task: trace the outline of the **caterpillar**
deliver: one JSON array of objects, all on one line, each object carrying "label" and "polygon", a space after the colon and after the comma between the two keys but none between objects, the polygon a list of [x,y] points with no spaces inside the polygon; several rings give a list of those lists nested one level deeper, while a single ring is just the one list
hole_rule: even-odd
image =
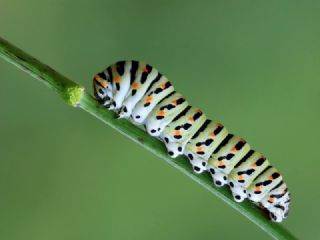
[{"label": "caterpillar", "polygon": [[143,125],[148,134],[161,140],[165,145],[170,156],[174,158],[180,155],[185,155],[189,160],[194,172],[198,174],[208,172],[211,176],[214,184],[219,187],[228,185],[236,202],[241,202],[247,198],[267,211],[271,220],[276,222],[280,222],[287,217],[291,198],[287,186],[278,170],[271,165],[266,157],[256,151],[243,139],[230,133],[221,123],[209,120],[203,112],[198,108],[190,105],[182,95],[176,91],[170,81],[155,68],[148,64],[138,61],[118,61],[95,75],[93,81],[94,95],[99,103],[108,109],[117,112],[120,118],[125,118],[137,125]]}]

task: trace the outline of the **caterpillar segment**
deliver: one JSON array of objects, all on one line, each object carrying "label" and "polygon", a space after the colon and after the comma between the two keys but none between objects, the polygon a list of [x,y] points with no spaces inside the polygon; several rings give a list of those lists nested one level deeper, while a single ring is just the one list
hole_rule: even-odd
[{"label": "caterpillar segment", "polygon": [[169,125],[165,128],[161,134],[161,139],[163,139],[168,151],[168,154],[173,158],[177,157],[177,156],[182,154],[187,143],[198,130],[206,120],[205,114],[198,108],[187,106],[180,114],[175,117]]},{"label": "caterpillar segment", "polygon": [[137,125],[143,125],[148,133],[164,142],[169,155],[173,158],[184,154],[189,160],[194,172],[199,174],[206,171],[212,176],[213,182],[218,187],[228,185],[236,202],[240,202],[247,198],[268,210],[271,221],[280,222],[288,216],[291,197],[286,184],[280,174],[262,154],[253,150],[245,140],[232,134],[221,124],[208,119],[200,109],[191,106],[181,94],[176,92],[170,81],[156,69],[145,63],[137,61],[120,61],[111,65],[105,70],[95,75],[93,79],[94,95],[100,104],[118,113],[119,118],[126,118]]},{"label": "caterpillar segment", "polygon": [[131,83],[130,82],[130,70],[132,66],[132,62],[130,61],[121,61],[116,64],[111,65],[107,70],[110,75],[113,76],[112,87],[113,101],[111,105],[109,107],[110,110],[118,111],[122,106],[122,104],[130,87]]},{"label": "caterpillar segment", "polygon": [[140,125],[144,124],[148,116],[158,103],[165,98],[167,98],[170,94],[174,94],[175,93],[174,88],[171,83],[165,76],[161,76],[158,80],[158,77],[154,80],[157,80],[154,84],[149,85],[149,86],[146,92],[133,108],[130,118],[135,124]]},{"label": "caterpillar segment", "polygon": [[230,188],[234,197],[237,202],[240,202],[247,198],[247,192],[246,190],[257,176],[269,165],[269,163],[264,156],[257,152],[251,149],[235,166],[232,170],[228,176]]},{"label": "caterpillar segment", "polygon": [[[224,139],[227,140],[220,144],[220,148],[218,147],[208,161],[208,167],[215,170],[213,175],[211,172],[214,183],[218,186],[222,186],[228,183],[227,181],[228,175],[234,167],[241,159],[250,149],[249,144],[243,139],[239,137],[230,134]],[[221,175],[223,180],[221,182]],[[234,198],[238,201],[239,199]]]},{"label": "caterpillar segment", "polygon": [[[129,118],[133,111],[133,109],[136,105],[143,97],[147,91],[149,87],[156,83],[161,79],[161,75],[156,69],[151,67],[150,65],[135,61],[132,62],[132,67],[130,71],[130,81],[131,85],[129,91],[128,91],[119,113],[120,118]],[[151,98],[148,99],[151,100]]]},{"label": "caterpillar segment", "polygon": [[282,181],[282,177],[278,171],[273,167],[270,164],[252,183],[248,188],[248,198],[252,201],[257,202],[261,202],[262,199],[278,184]]},{"label": "caterpillar segment", "polygon": [[180,93],[174,92],[175,93],[171,94],[157,105],[152,111],[149,115],[145,123],[145,126],[147,131],[151,136],[158,137],[164,129],[181,111],[188,106],[188,102],[185,99]]},{"label": "caterpillar segment", "polygon": [[212,121],[207,119],[192,138],[187,143],[184,151],[184,155],[187,156],[193,168],[194,172],[198,173],[202,173],[203,171],[207,171],[207,162],[209,158],[213,152],[221,143],[225,139],[228,134],[227,130],[222,124],[218,123]]}]

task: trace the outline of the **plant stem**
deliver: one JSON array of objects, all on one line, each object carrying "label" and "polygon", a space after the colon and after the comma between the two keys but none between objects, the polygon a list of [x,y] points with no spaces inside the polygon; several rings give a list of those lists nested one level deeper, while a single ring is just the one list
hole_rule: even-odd
[{"label": "plant stem", "polygon": [[81,95],[83,94],[84,88],[78,84],[72,81],[54,70],[50,67],[42,63],[33,57],[8,42],[0,37],[0,53],[2,57],[11,63],[40,81],[59,94],[68,104],[72,106],[76,106],[80,101]]},{"label": "plant stem", "polygon": [[226,187],[220,188],[213,186],[211,178],[208,174],[204,174],[198,175],[193,173],[187,158],[181,156],[174,160],[169,157],[163,143],[156,139],[150,136],[140,128],[135,126],[127,120],[122,119],[118,119],[115,113],[107,110],[99,105],[92,96],[85,92],[82,86],[72,81],[13,45],[0,37],[0,55],[9,62],[18,67],[35,78],[38,79],[59,94],[66,103],[72,106],[77,106],[94,116],[142,146],[188,176],[232,207],[238,211],[249,219],[275,239],[297,239],[287,230],[280,224],[271,222],[262,211],[258,209],[256,205],[248,201],[240,203],[235,202],[230,192]]}]

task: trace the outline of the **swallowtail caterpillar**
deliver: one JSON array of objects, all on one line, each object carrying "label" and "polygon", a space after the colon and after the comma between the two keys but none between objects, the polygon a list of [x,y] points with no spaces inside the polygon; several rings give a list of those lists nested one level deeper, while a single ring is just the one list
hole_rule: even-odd
[{"label": "swallowtail caterpillar", "polygon": [[174,158],[180,155],[185,155],[189,160],[195,173],[209,172],[215,185],[219,187],[229,185],[235,201],[240,202],[246,198],[258,204],[268,211],[271,221],[280,222],[287,217],[290,203],[290,194],[281,174],[269,162],[262,154],[252,149],[250,145],[243,139],[230,133],[222,124],[208,119],[199,108],[191,106],[183,96],[175,90],[171,82],[154,67],[139,61],[120,61],[113,64],[94,76],[93,81],[94,94],[99,103],[109,109],[118,113],[120,118],[125,118],[137,125],[144,125],[148,134],[159,139],[164,142],[170,156]]}]

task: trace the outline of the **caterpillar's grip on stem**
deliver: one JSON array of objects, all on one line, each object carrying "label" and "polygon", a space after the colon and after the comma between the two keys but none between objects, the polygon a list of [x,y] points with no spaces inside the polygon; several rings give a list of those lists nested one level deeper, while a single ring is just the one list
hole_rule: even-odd
[{"label": "caterpillar's grip on stem", "polygon": [[[190,166],[184,157],[180,156],[173,161],[168,155],[163,144],[155,138],[149,136],[146,132],[139,128],[134,126],[128,121],[121,119],[119,120],[116,114],[111,111],[107,111],[103,108],[84,90],[80,97],[80,103],[79,107],[90,114],[134,141],[147,150],[153,153],[192,179],[236,210],[251,221],[268,234],[275,239],[298,239],[281,225],[273,223],[266,218],[263,212],[257,209],[255,205],[247,201],[238,204],[234,202],[230,193],[226,188],[216,188],[212,186],[209,176],[204,174],[197,175],[192,173]],[[28,61],[35,58],[0,37],[0,56],[4,59],[21,69],[28,74],[39,80],[47,86],[62,95],[64,90],[56,86],[75,85],[82,89],[82,86],[68,79],[64,76],[51,68],[47,70],[47,65],[39,61]],[[25,68],[26,64],[29,67]]]}]

